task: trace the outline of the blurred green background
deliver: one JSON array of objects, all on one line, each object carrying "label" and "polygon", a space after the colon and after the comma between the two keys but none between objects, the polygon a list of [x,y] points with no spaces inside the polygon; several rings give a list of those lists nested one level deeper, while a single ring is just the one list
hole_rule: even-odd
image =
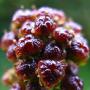
[{"label": "blurred green background", "polygon": [[[4,29],[9,29],[9,24],[11,20],[13,14],[15,10],[16,10],[22,5],[24,5],[26,9],[27,8],[31,8],[32,5],[36,5],[36,7],[47,6],[48,6],[64,10],[66,14],[67,15],[73,18],[74,20],[82,25],[83,25],[84,30],[83,30],[85,37],[88,39],[89,43],[90,46],[90,29],[89,31],[90,27],[90,0],[0,0],[0,37],[1,37],[4,31]],[[84,81],[84,90],[90,90],[90,77],[89,79],[90,75],[90,60],[89,60],[87,65],[83,67],[80,68],[80,72],[79,75]],[[11,67],[11,63],[9,62],[8,62],[7,58],[6,58],[4,53],[0,50],[0,80],[3,74],[7,69]],[[8,90],[8,88],[2,84],[1,79],[0,81],[0,90]]]}]

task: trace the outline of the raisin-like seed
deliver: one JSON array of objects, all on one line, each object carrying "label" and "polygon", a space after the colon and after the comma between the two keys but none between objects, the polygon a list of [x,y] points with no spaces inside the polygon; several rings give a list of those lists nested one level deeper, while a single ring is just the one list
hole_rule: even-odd
[{"label": "raisin-like seed", "polygon": [[1,48],[5,51],[7,51],[9,46],[13,44],[14,43],[14,39],[16,39],[16,37],[14,33],[12,32],[5,32],[1,40]]},{"label": "raisin-like seed", "polygon": [[42,40],[37,39],[33,38],[30,39],[29,37],[25,37],[25,38],[20,39],[17,44],[15,50],[17,58],[22,58],[31,57],[28,55],[33,55],[37,53],[41,52],[44,44],[43,44]]},{"label": "raisin-like seed", "polygon": [[78,39],[73,40],[70,45],[68,49],[67,50],[67,54],[68,52],[67,57],[72,60],[73,60],[78,64],[85,64],[87,61],[88,56],[89,58],[89,48],[84,38],[81,38],[81,41],[80,38],[76,38]]},{"label": "raisin-like seed", "polygon": [[24,61],[18,61],[15,66],[15,69],[18,76],[22,79],[26,79],[31,78],[35,76],[36,62],[33,60],[26,60]]},{"label": "raisin-like seed", "polygon": [[57,27],[53,33],[53,38],[58,42],[64,45],[68,44],[73,38],[74,36],[74,34],[70,32],[71,31],[64,29],[66,28],[60,27],[58,27],[58,29]]},{"label": "raisin-like seed", "polygon": [[55,59],[60,60],[65,59],[66,54],[65,50],[64,50],[53,43],[52,42],[47,45],[46,46],[44,52],[44,57],[48,59],[54,59],[57,60]]},{"label": "raisin-like seed", "polygon": [[73,75],[71,75],[69,76],[67,78],[67,76],[62,80],[61,85],[61,90],[83,90],[83,83],[81,79],[77,76]]},{"label": "raisin-like seed", "polygon": [[[12,19],[12,29],[14,29],[20,28],[25,21],[29,20],[33,21],[35,18],[35,16],[31,13],[33,12],[28,9],[20,9],[16,11]],[[13,27],[14,27],[15,28],[13,28]]]},{"label": "raisin-like seed", "polygon": [[65,22],[66,18],[65,13],[61,10],[57,10],[53,8],[47,7],[42,7],[38,10],[40,15],[43,14],[45,15],[46,14],[50,15],[53,19],[58,25],[63,25]]},{"label": "raisin-like seed", "polygon": [[41,81],[41,83],[43,83],[45,87],[50,88],[51,88],[56,85],[58,84],[58,82],[62,80],[65,75],[65,71],[66,65],[63,61],[57,61],[51,60],[47,59],[49,60],[40,60],[38,64],[38,76]]},{"label": "raisin-like seed", "polygon": [[46,15],[42,15],[38,17],[35,22],[35,29],[32,30],[32,33],[36,36],[43,36],[43,34],[46,36],[48,36],[50,32],[52,32],[56,27],[56,25],[52,18],[49,17],[51,16]]},{"label": "raisin-like seed", "polygon": [[28,21],[26,21],[22,26],[19,31],[19,36],[24,36],[30,34],[31,34],[31,30],[34,29],[34,22]]},{"label": "raisin-like seed", "polygon": [[16,62],[17,60],[15,52],[15,48],[16,46],[17,45],[13,44],[10,46],[9,47],[6,53],[6,54],[9,60],[13,62]]}]

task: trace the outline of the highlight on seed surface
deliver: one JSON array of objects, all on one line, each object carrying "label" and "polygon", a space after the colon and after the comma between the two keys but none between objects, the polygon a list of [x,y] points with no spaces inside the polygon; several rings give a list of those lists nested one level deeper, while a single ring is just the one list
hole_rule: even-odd
[{"label": "highlight on seed surface", "polygon": [[10,61],[13,63],[13,67],[10,70],[6,71],[2,79],[4,83],[10,86],[10,90],[83,90],[83,82],[78,75],[79,66],[82,66],[86,64],[89,56],[89,48],[88,43],[85,37],[83,36],[82,31],[83,30],[82,26],[75,22],[73,20],[66,16],[66,15],[63,11],[48,7],[42,7],[38,9],[35,8],[30,10],[31,9],[19,9],[13,14],[10,26],[10,31],[5,32],[1,40],[1,47],[5,52],[8,59]]}]

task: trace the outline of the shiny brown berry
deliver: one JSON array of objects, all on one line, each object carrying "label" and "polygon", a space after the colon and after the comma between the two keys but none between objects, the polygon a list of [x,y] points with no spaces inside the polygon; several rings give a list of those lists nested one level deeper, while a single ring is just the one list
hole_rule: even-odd
[{"label": "shiny brown berry", "polygon": [[12,29],[16,29],[20,28],[25,21],[30,20],[32,21],[36,18],[32,15],[32,11],[31,11],[28,9],[20,9],[16,11],[12,19]]},{"label": "shiny brown berry", "polygon": [[32,33],[36,36],[44,36],[42,35],[47,36],[51,33],[49,32],[51,32],[56,28],[56,24],[55,23],[51,17],[47,15],[42,15],[38,17],[35,22],[35,28],[36,29],[32,30]]},{"label": "shiny brown berry", "polygon": [[7,51],[8,47],[14,43],[14,39],[16,39],[16,37],[14,33],[12,32],[5,32],[2,38],[1,43],[1,48],[5,51]]},{"label": "shiny brown berry", "polygon": [[24,61],[20,61],[16,63],[15,68],[16,72],[19,77],[20,78],[24,80],[27,79],[31,78],[35,76],[36,62],[33,60],[26,60]]},{"label": "shiny brown berry", "polygon": [[31,30],[34,29],[34,22],[28,21],[26,21],[19,30],[19,36],[24,36],[30,34],[31,34]]},{"label": "shiny brown berry", "polygon": [[17,44],[15,50],[17,58],[23,58],[30,57],[30,56],[35,54],[41,52],[44,44],[43,43],[41,40],[33,38],[31,39],[27,39],[30,37],[26,37],[21,39],[20,39]]},{"label": "shiny brown berry", "polygon": [[65,13],[61,10],[57,10],[53,8],[47,7],[42,7],[38,10],[39,12],[39,14],[43,14],[43,12],[45,16],[45,14],[49,14],[58,25],[61,25],[65,23],[66,18]]},{"label": "shiny brown berry", "polygon": [[30,16],[31,14],[30,15],[31,11],[28,9],[20,9],[18,10],[17,10],[14,14],[12,18],[12,21],[14,21],[18,19],[23,16]]},{"label": "shiny brown berry", "polygon": [[67,53],[67,55],[69,59],[73,60],[78,64],[85,64],[86,63],[89,56],[89,48],[87,44],[85,39],[83,38],[79,39],[81,38],[76,38],[78,39],[73,40],[70,45],[70,46],[67,50],[68,55]]},{"label": "shiny brown berry", "polygon": [[58,27],[58,29],[57,27],[53,33],[53,38],[58,42],[64,45],[68,44],[72,39],[74,37],[73,33],[69,32],[69,31],[62,27]]},{"label": "shiny brown berry", "polygon": [[57,60],[55,59],[60,60],[65,59],[66,54],[65,50],[64,50],[56,45],[54,44],[56,43],[52,43],[52,42],[48,44],[47,44],[44,51],[44,57],[48,59],[53,59]]},{"label": "shiny brown berry", "polygon": [[77,76],[67,76],[69,77],[65,77],[61,83],[61,90],[83,90],[83,83],[81,79]]},{"label": "shiny brown berry", "polygon": [[38,76],[41,82],[42,83],[43,83],[45,87],[50,88],[51,88],[56,85],[58,84],[58,82],[62,80],[65,74],[65,70],[66,64],[62,61],[57,61],[51,60],[47,59],[49,60],[40,60],[38,64]]},{"label": "shiny brown berry", "polygon": [[10,46],[9,47],[6,53],[6,54],[9,60],[13,62],[16,62],[17,60],[15,52],[15,48],[16,46],[17,45],[13,44]]}]

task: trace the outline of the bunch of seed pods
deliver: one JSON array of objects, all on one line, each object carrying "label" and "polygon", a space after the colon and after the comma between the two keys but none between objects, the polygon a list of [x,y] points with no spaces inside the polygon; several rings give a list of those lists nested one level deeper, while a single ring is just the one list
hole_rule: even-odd
[{"label": "bunch of seed pods", "polygon": [[46,7],[40,7],[42,8],[29,10],[30,9],[20,9],[15,12],[12,18],[11,24],[10,27],[10,31],[5,32],[1,40],[1,47],[4,51],[5,52],[8,59],[10,61],[13,63],[13,67],[4,74],[2,79],[5,84],[10,86],[10,90],[83,90],[83,81],[79,78],[78,73],[79,66],[86,64],[89,56],[89,47],[87,41],[84,37],[82,33],[82,26],[73,21],[71,18],[67,17],[63,11],[52,8]]}]

